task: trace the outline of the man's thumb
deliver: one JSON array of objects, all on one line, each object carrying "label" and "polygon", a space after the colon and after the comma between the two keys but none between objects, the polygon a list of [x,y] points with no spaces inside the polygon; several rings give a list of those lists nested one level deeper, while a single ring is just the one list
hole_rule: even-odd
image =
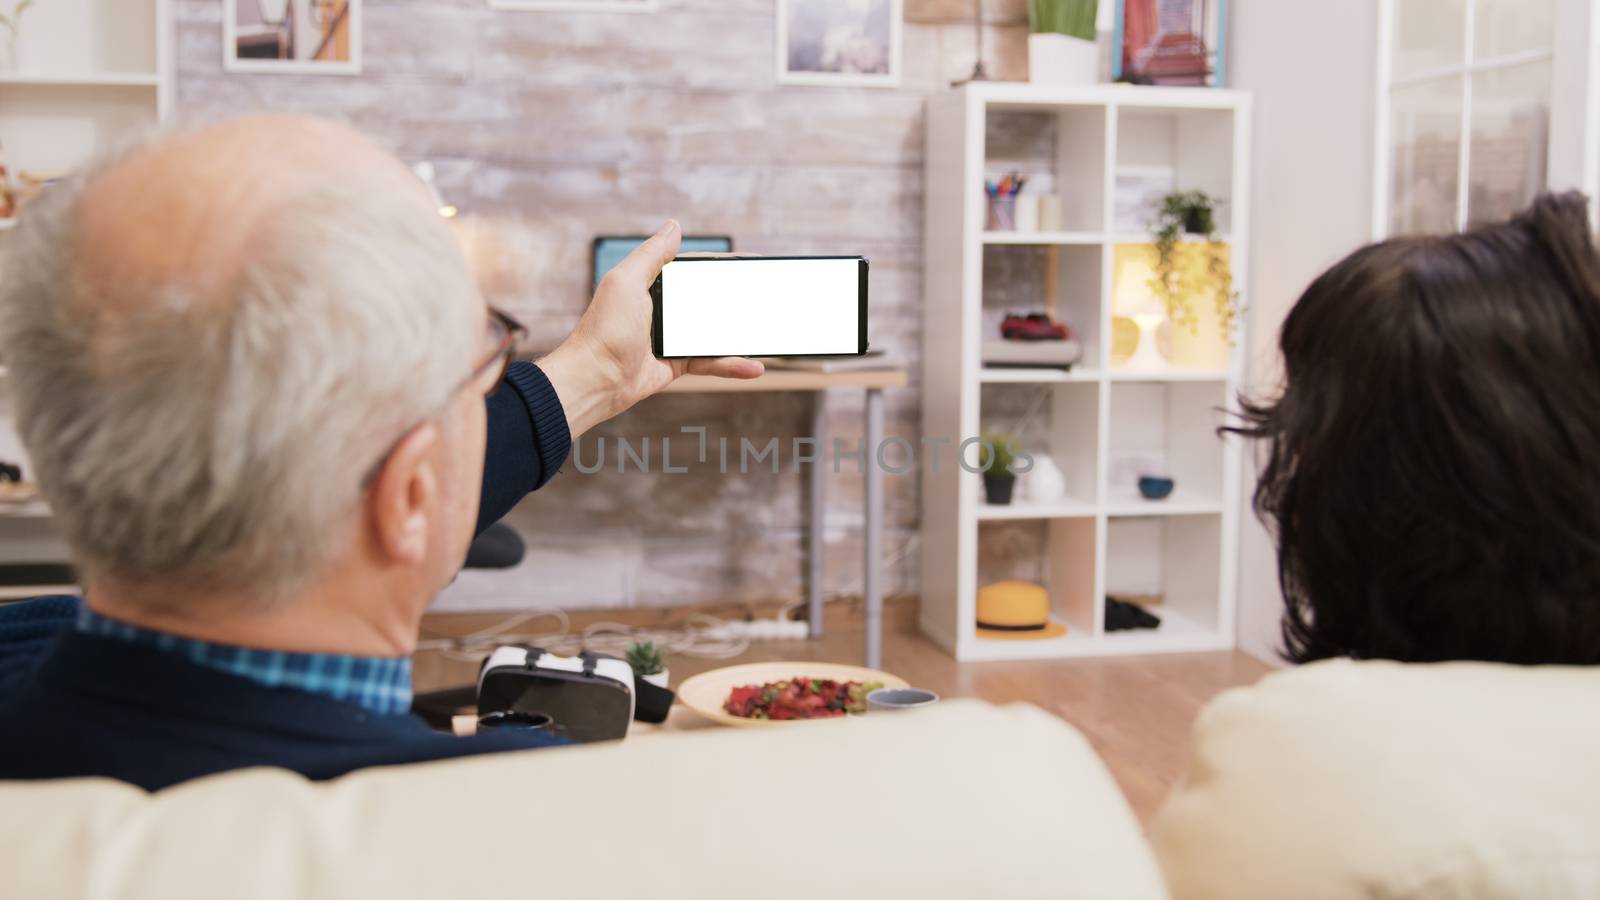
[{"label": "man's thumb", "polygon": [[680,245],[680,225],[674,220],[669,220],[654,235],[630,253],[624,263],[638,270],[637,279],[645,281],[652,280],[665,264],[676,256]]}]

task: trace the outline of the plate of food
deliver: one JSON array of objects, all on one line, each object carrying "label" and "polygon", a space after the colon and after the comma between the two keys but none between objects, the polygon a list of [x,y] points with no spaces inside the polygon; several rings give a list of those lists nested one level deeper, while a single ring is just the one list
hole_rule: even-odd
[{"label": "plate of food", "polygon": [[865,694],[879,687],[904,688],[910,686],[902,679],[882,671],[841,664],[810,662],[775,662],[738,665],[710,671],[687,679],[677,689],[678,699],[697,714],[717,723],[736,726],[763,726],[796,722],[846,719],[866,712]]}]

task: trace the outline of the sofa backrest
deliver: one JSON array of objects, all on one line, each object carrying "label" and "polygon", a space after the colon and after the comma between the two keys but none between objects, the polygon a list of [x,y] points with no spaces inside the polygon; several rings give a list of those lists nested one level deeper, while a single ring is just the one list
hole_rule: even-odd
[{"label": "sofa backrest", "polygon": [[1383,662],[1329,661],[1273,674],[1255,686],[1228,691],[1203,711],[1196,725],[1191,769],[1154,820],[1151,837],[1176,900],[1350,900],[1376,898],[1387,900],[1561,900],[1600,897],[1600,669],[1469,664],[1405,665]]},{"label": "sofa backrest", "polygon": [[1166,891],[1136,821],[1099,759],[1078,732],[1037,708],[956,701],[929,710],[778,728],[709,730],[641,736],[615,744],[504,754],[358,772],[333,782],[313,783],[283,770],[253,769],[201,779],[152,795],[106,779],[0,783],[0,895],[24,897],[627,897],[675,898],[1030,897],[1161,900]]}]

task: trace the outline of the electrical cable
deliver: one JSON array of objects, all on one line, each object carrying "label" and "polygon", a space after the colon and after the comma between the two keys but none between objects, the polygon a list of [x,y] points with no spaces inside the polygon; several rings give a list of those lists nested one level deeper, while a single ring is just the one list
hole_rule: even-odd
[{"label": "electrical cable", "polygon": [[[633,642],[654,641],[666,654],[718,660],[737,657],[748,650],[752,641],[746,635],[726,636],[728,620],[697,611],[689,612],[682,626],[649,628],[614,622],[596,622],[574,634],[569,615],[559,607],[510,615],[494,625],[456,637],[429,634],[417,642],[416,650],[438,652],[451,660],[477,662],[497,647],[510,644],[532,644],[558,655],[572,656],[585,649],[622,657]],[[882,563],[887,568],[907,557],[920,540],[914,533]],[[546,632],[514,632],[517,628],[543,618],[555,618],[558,629]],[[825,603],[858,596],[864,585],[863,577],[845,590],[827,593]],[[773,619],[786,622],[790,612],[807,604],[803,598],[784,603]]]},{"label": "electrical cable", "polygon": [[[493,626],[458,637],[431,637],[418,641],[417,650],[438,652],[447,658],[462,661],[477,661],[499,646],[518,643],[534,644],[554,654],[570,656],[586,650],[622,656],[634,642],[653,641],[667,654],[713,659],[729,659],[748,651],[750,640],[744,637],[719,637],[711,634],[727,624],[724,620],[702,613],[690,613],[683,627],[645,628],[613,622],[593,623],[575,634],[571,629],[570,617],[560,608],[512,615]],[[559,631],[517,634],[513,629],[542,617],[554,617],[559,623]]]}]

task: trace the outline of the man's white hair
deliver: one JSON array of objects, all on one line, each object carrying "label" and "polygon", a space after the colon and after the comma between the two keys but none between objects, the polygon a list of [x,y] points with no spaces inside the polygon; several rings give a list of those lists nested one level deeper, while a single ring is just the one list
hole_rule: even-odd
[{"label": "man's white hair", "polygon": [[[173,284],[95,284],[84,264],[105,248],[89,246],[79,233],[86,184],[135,150],[122,153],[40,194],[4,242],[0,284],[0,358],[9,366],[18,430],[63,534],[80,565],[132,584],[235,591],[274,603],[319,573],[353,540],[365,478],[407,429],[439,413],[465,378],[480,340],[469,311],[477,296],[466,263],[447,226],[393,178],[347,178],[280,209],[264,222],[234,279],[212,297],[196,293],[202,278],[181,272]],[[161,221],[133,225],[160,230]]]}]

